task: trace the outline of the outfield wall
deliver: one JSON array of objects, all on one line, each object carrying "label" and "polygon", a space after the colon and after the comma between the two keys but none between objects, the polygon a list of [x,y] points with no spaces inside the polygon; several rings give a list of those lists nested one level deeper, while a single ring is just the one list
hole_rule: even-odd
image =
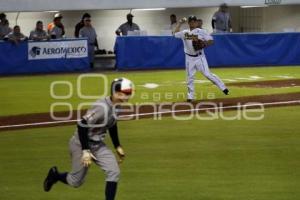
[{"label": "outfield wall", "polygon": [[[205,49],[205,53],[210,66],[218,67],[235,66],[257,66],[296,65],[300,65],[300,33],[253,33],[251,34],[226,34],[214,35],[215,44]],[[185,68],[185,56],[183,52],[183,48],[182,41],[171,36],[154,36],[150,37],[134,36],[129,36],[127,37],[118,37],[116,41],[116,64],[117,69],[122,70],[151,69]]]}]

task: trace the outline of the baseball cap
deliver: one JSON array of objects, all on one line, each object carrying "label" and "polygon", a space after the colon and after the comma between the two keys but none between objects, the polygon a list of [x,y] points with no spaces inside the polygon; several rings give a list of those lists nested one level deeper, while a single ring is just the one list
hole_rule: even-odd
[{"label": "baseball cap", "polygon": [[188,22],[195,21],[197,21],[197,17],[193,15],[192,15],[188,17]]},{"label": "baseball cap", "polygon": [[131,95],[133,91],[133,84],[129,79],[123,78],[117,78],[116,80],[115,78],[111,85],[111,94],[114,94],[116,92],[121,92],[127,95]]},{"label": "baseball cap", "polygon": [[135,16],[130,13],[129,14],[128,12],[127,17],[133,17]]},{"label": "baseball cap", "polygon": [[54,16],[54,19],[59,18],[63,18],[63,17],[60,13],[56,13]]}]

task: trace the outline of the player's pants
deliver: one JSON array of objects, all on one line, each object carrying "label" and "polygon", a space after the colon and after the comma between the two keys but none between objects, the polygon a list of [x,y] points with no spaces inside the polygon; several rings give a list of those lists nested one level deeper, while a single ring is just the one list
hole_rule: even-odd
[{"label": "player's pants", "polygon": [[194,57],[187,55],[185,56],[186,60],[187,83],[188,91],[188,99],[194,99],[194,79],[196,71],[200,71],[203,75],[213,83],[221,90],[223,91],[227,87],[225,85],[219,77],[214,74],[211,73],[209,69],[207,61],[204,52],[203,54],[196,57]]},{"label": "player's pants", "polygon": [[[112,151],[106,147],[106,146],[103,142],[99,143],[101,144],[91,145],[91,151],[93,154],[97,159],[98,160],[93,162],[98,166],[105,172],[106,176],[106,182],[118,182],[120,173],[120,170],[116,159]],[[81,162],[82,153],[82,149],[79,140],[74,137],[72,137],[69,144],[72,161],[72,171],[68,173],[67,178],[67,182],[70,186],[77,187],[78,187],[83,184],[86,175],[88,170],[88,168],[83,166]]]}]

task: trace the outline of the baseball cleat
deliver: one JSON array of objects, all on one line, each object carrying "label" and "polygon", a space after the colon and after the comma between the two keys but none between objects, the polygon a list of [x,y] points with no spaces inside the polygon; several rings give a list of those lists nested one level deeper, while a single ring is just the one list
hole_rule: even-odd
[{"label": "baseball cleat", "polygon": [[229,90],[227,88],[223,90],[223,92],[226,96],[227,95],[229,94]]},{"label": "baseball cleat", "polygon": [[50,169],[46,178],[44,181],[44,191],[46,192],[50,191],[54,183],[55,184],[57,181],[57,176],[58,170],[57,172],[57,167],[53,166],[55,167],[50,168]]}]

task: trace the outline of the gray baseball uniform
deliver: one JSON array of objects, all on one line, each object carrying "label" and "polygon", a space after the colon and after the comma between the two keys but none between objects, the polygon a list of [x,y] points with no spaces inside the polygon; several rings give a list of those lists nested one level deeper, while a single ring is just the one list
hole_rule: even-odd
[{"label": "gray baseball uniform", "polygon": [[47,34],[46,31],[42,30],[35,29],[31,31],[30,34],[29,39],[32,40],[40,40],[45,39],[47,38]]},{"label": "gray baseball uniform", "polygon": [[231,18],[230,19],[230,14],[228,12],[224,12],[218,11],[214,14],[213,19],[214,21],[215,19],[215,27],[216,31],[220,33],[225,32],[229,32],[230,28],[229,25]]},{"label": "gray baseball uniform", "polygon": [[117,31],[121,32],[123,36],[126,36],[128,33],[128,31],[140,30],[139,26],[135,23],[130,24],[127,22],[125,23],[124,23],[121,25],[120,26],[117,30]]},{"label": "gray baseball uniform", "polygon": [[[106,135],[107,129],[115,125],[116,121],[116,115],[110,97],[106,97],[106,98],[98,100],[87,112],[82,119],[85,119],[89,128],[88,136],[90,149],[92,153],[98,160],[94,160],[95,164],[101,168],[105,173],[107,182],[118,182],[120,173],[120,170],[116,159],[112,151],[107,147],[103,141]],[[74,187],[79,187],[83,183],[88,170],[88,168],[83,166],[81,162],[82,154],[82,149],[79,137],[78,130],[77,130],[72,138],[71,138],[69,146],[72,159],[72,170],[67,176],[67,180],[68,184]]]},{"label": "gray baseball uniform", "polygon": [[88,39],[88,50],[89,54],[90,62],[93,62],[94,60],[94,52],[95,44],[97,37],[97,35],[95,29],[93,27],[89,27],[85,26],[84,27],[80,29],[79,33],[79,37],[87,37]]}]

